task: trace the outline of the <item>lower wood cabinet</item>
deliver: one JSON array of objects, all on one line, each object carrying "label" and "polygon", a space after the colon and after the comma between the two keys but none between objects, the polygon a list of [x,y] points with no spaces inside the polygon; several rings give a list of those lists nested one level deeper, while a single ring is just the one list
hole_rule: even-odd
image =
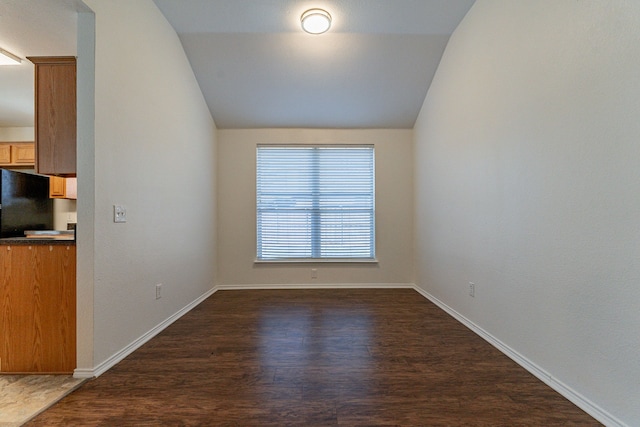
[{"label": "lower wood cabinet", "polygon": [[24,245],[0,246],[0,373],[72,373],[76,366],[76,247],[72,245],[61,245],[36,244]]}]

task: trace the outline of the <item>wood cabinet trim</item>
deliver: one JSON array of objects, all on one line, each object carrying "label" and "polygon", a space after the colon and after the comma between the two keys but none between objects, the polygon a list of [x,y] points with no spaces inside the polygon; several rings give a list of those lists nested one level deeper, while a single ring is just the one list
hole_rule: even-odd
[{"label": "wood cabinet trim", "polygon": [[43,64],[54,65],[58,64],[63,65],[67,65],[71,63],[74,64],[76,63],[76,56],[29,56],[25,58],[34,64]]}]

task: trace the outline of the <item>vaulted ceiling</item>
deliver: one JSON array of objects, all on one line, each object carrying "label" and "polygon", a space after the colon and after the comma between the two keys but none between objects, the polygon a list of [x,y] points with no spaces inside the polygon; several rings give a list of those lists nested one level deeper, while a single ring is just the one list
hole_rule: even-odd
[{"label": "vaulted ceiling", "polygon": [[[153,0],[178,34],[218,128],[302,127],[325,128],[412,128],[450,35],[473,4],[472,0]],[[76,55],[76,13],[84,7],[80,0],[0,0],[0,47],[22,57],[44,55]],[[33,126],[33,67],[27,60],[21,66],[0,68],[0,126]],[[308,35],[300,29],[300,15],[311,7],[321,7],[330,12],[333,19],[331,31],[321,35]]]},{"label": "vaulted ceiling", "polygon": [[[179,35],[218,128],[301,127],[328,128],[412,128],[449,37],[472,5],[472,0],[182,0],[154,0]],[[300,17],[305,10],[316,7],[325,8],[333,18],[331,30],[321,35],[308,35],[301,30]]]}]

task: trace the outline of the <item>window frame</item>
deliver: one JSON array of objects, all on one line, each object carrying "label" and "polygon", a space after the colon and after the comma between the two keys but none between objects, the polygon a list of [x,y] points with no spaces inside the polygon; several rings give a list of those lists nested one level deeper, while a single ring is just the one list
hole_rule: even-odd
[{"label": "window frame", "polygon": [[[256,145],[256,194],[254,200],[255,204],[256,224],[256,233],[255,246],[256,256],[254,262],[255,264],[312,263],[338,263],[367,264],[378,263],[376,256],[376,175],[375,144],[341,143],[319,144],[287,143],[261,143]],[[371,212],[372,217],[371,222],[370,246],[372,257],[319,257],[259,258],[259,238],[258,187],[258,181],[259,169],[258,165],[259,159],[259,149],[264,148],[337,148],[342,149],[351,147],[356,148],[366,148],[371,149],[372,162],[371,179],[372,179],[371,188],[372,205]]]}]

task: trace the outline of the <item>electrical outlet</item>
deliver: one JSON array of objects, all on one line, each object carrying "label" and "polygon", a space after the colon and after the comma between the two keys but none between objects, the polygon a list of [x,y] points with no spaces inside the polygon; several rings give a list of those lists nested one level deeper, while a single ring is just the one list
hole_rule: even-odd
[{"label": "electrical outlet", "polygon": [[155,287],[156,293],[156,300],[161,298],[162,296],[162,284],[156,284],[156,289]]},{"label": "electrical outlet", "polygon": [[311,270],[311,279],[317,279],[318,277],[318,270],[314,268],[312,269]]},{"label": "electrical outlet", "polygon": [[114,223],[126,223],[127,221],[127,214],[126,209],[124,206],[120,205],[115,205],[113,206],[114,210],[114,217],[113,219]]},{"label": "electrical outlet", "polygon": [[469,282],[469,294],[471,297],[475,297],[475,283],[471,282]]}]

